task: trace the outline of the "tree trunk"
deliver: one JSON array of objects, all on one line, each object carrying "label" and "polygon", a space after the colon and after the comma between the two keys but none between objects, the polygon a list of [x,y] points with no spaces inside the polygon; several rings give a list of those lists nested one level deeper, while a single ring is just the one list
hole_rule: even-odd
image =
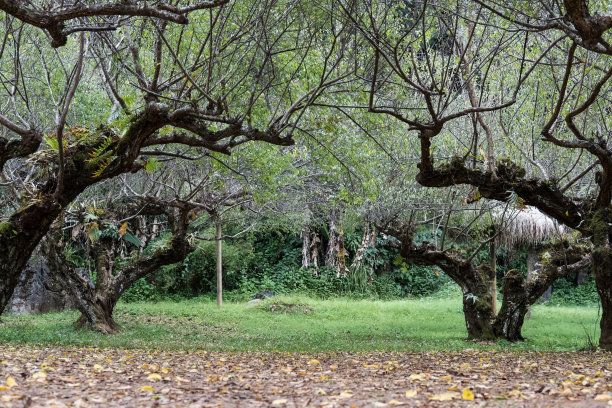
[{"label": "tree trunk", "polygon": [[101,297],[97,295],[94,302],[88,303],[84,309],[79,308],[82,313],[75,323],[75,328],[80,328],[87,326],[94,330],[95,330],[107,335],[118,333],[122,329],[115,321],[112,315],[116,305],[116,301]]},{"label": "tree trunk", "polygon": [[0,222],[0,314],[2,314],[12,296],[21,274],[37,245],[45,235],[52,223],[61,211],[58,203],[50,199],[48,200],[40,200],[23,208],[12,215],[8,222]]},{"label": "tree trunk", "polygon": [[495,336],[492,325],[493,314],[491,288],[490,284],[492,272],[489,265],[483,264],[477,267],[469,260],[463,259],[450,251],[440,250],[432,243],[425,242],[418,246],[415,245],[413,240],[414,226],[397,222],[393,225],[377,226],[382,231],[397,238],[400,242],[400,255],[405,259],[424,266],[438,266],[455,282],[461,287],[463,295],[462,299],[464,316],[468,335],[468,339],[481,340],[493,340]]},{"label": "tree trunk", "polygon": [[528,308],[529,307],[527,293],[525,289],[523,276],[515,270],[511,270],[504,276],[503,291],[503,299],[502,306],[493,325],[496,336],[500,337],[512,342],[525,340],[522,336],[521,331]]},{"label": "tree trunk", "polygon": [[376,238],[376,232],[374,228],[371,228],[370,224],[367,220],[364,225],[364,231],[361,243],[356,252],[352,263],[350,267],[354,270],[358,269],[361,265],[366,251],[369,247],[375,244]]},{"label": "tree trunk", "polygon": [[492,298],[490,288],[490,280],[491,270],[488,265],[482,264],[476,268],[470,263],[464,267],[471,269],[470,273],[464,274],[464,278],[460,284],[463,294],[463,309],[468,335],[468,339],[485,340],[491,340],[495,338],[494,332],[492,326],[493,313],[492,304]]},{"label": "tree trunk", "polygon": [[563,242],[548,249],[549,256],[546,261],[542,261],[540,272],[526,282],[521,274],[514,270],[509,271],[504,278],[502,306],[493,325],[496,336],[512,341],[519,341],[523,340],[521,332],[522,326],[529,307],[537,301],[556,279],[577,271],[587,266],[591,260],[589,256],[585,256],[589,249],[576,244],[571,245]]},{"label": "tree trunk", "polygon": [[609,227],[610,211],[605,209],[601,209],[594,212],[590,221],[593,232],[593,239],[594,249],[591,256],[592,260],[592,270],[595,280],[597,291],[600,298],[602,314],[600,322],[601,333],[599,341],[599,347],[605,350],[612,351],[612,249],[610,246],[610,236]]},{"label": "tree trunk", "polygon": [[497,300],[497,280],[496,257],[496,247],[495,240],[492,240],[489,245],[489,253],[491,273],[491,285],[492,305],[493,317],[497,316],[498,311]]},{"label": "tree trunk", "polygon": [[336,251],[338,240],[338,226],[337,226],[339,217],[337,210],[332,210],[329,215],[328,232],[329,232],[327,248],[325,256],[325,265],[330,268],[336,268],[337,264],[337,260]]},{"label": "tree trunk", "polygon": [[315,274],[313,275],[318,275],[319,263],[319,245],[321,241],[315,230],[314,232],[313,230],[312,237],[310,246],[311,250],[311,254],[312,264],[314,269],[313,273]]},{"label": "tree trunk", "polygon": [[222,285],[223,274],[222,263],[222,234],[221,221],[217,215],[215,222],[216,226],[216,238],[215,236],[216,244],[216,249],[217,253],[216,260],[217,291],[217,306],[222,307],[223,286]]},{"label": "tree trunk", "polygon": [[301,230],[302,246],[302,267],[307,269],[311,267],[311,260],[310,251],[311,243],[310,238],[311,234],[310,229],[307,225],[303,225]]},{"label": "tree trunk", "polygon": [[608,245],[595,249],[592,254],[592,265],[597,291],[600,297],[602,314],[600,323],[601,333],[599,342],[599,346],[605,350],[612,351],[612,248]]}]

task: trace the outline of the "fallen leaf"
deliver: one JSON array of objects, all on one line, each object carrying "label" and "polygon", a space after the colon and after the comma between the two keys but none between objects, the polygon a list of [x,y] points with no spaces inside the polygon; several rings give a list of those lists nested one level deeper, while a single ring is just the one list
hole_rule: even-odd
[{"label": "fallen leaf", "polygon": [[32,378],[35,379],[45,378],[47,377],[46,373],[42,371],[38,371],[32,375]]},{"label": "fallen leaf", "polygon": [[18,385],[14,378],[10,376],[6,378],[6,385],[9,387],[14,387]]},{"label": "fallen leaf", "polygon": [[457,392],[444,392],[446,393],[438,394],[428,395],[428,399],[436,401],[450,401],[454,399],[460,399],[461,397],[459,393]]},{"label": "fallen leaf", "polygon": [[161,380],[162,378],[160,374],[154,373],[150,373],[147,378],[151,380]]},{"label": "fallen leaf", "polygon": [[405,405],[405,403],[394,399],[393,399],[388,402],[388,405],[398,406],[399,405]]},{"label": "fallen leaf", "polygon": [[154,392],[154,391],[153,387],[149,386],[142,386],[141,389],[141,391]]},{"label": "fallen leaf", "polygon": [[349,398],[353,396],[353,392],[349,390],[345,390],[341,392],[340,395],[341,398]]},{"label": "fallen leaf", "polygon": [[311,365],[318,365],[320,364],[319,360],[313,359],[311,359],[308,364]]},{"label": "fallen leaf", "polygon": [[599,394],[593,398],[596,401],[611,401],[612,399],[612,395],[608,394]]},{"label": "fallen leaf", "polygon": [[282,405],[287,403],[289,401],[286,399],[277,399],[279,400],[274,400],[272,403],[272,405]]},{"label": "fallen leaf", "polygon": [[474,400],[474,396],[473,392],[469,389],[468,390],[467,388],[463,390],[462,395],[462,399],[465,400]]},{"label": "fallen leaf", "polygon": [[405,392],[405,396],[408,398],[412,398],[416,396],[418,392],[417,390],[409,390]]}]

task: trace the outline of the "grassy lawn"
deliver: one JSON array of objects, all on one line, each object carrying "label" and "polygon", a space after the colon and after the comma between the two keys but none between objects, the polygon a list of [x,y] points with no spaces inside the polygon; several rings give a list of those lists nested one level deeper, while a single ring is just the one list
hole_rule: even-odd
[{"label": "grassy lawn", "polygon": [[[243,303],[227,303],[219,310],[214,302],[198,299],[180,302],[140,303],[120,304],[116,311],[116,318],[123,328],[122,333],[112,336],[105,336],[85,330],[74,330],[71,325],[77,318],[77,312],[67,312],[25,316],[4,316],[0,328],[0,342],[101,347],[170,349],[195,349],[237,351],[374,351],[462,350],[468,348],[519,350],[575,350],[587,347],[587,331],[597,340],[597,308],[546,306],[533,307],[530,319],[525,322],[523,333],[528,341],[514,344],[503,341],[486,344],[465,341],[466,334],[460,300],[456,298],[388,301],[356,300],[347,299],[321,300],[302,297],[276,297],[260,304],[247,306]],[[275,311],[269,310],[273,304],[280,305]],[[282,304],[296,305],[288,308]]]}]

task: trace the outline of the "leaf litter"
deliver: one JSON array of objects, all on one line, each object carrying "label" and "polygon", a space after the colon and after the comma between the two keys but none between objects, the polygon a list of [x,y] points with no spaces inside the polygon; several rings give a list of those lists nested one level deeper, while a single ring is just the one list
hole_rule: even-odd
[{"label": "leaf litter", "polygon": [[381,352],[359,353],[275,353],[136,350],[0,345],[0,406],[5,407],[166,407],[396,407],[612,407],[612,354],[603,352],[513,352],[469,350],[458,352],[421,352],[417,353]]}]

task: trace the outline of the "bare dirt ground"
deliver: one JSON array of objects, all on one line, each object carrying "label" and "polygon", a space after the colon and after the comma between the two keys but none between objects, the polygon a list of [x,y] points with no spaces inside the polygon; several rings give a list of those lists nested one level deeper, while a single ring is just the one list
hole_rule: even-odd
[{"label": "bare dirt ground", "polygon": [[238,353],[191,351],[165,351],[17,346],[0,345],[0,407],[296,407],[390,407],[394,406],[443,407],[612,407],[612,354],[603,352],[533,353],[493,352],[474,350],[455,352],[392,353],[338,353],[316,354],[292,353]]}]

